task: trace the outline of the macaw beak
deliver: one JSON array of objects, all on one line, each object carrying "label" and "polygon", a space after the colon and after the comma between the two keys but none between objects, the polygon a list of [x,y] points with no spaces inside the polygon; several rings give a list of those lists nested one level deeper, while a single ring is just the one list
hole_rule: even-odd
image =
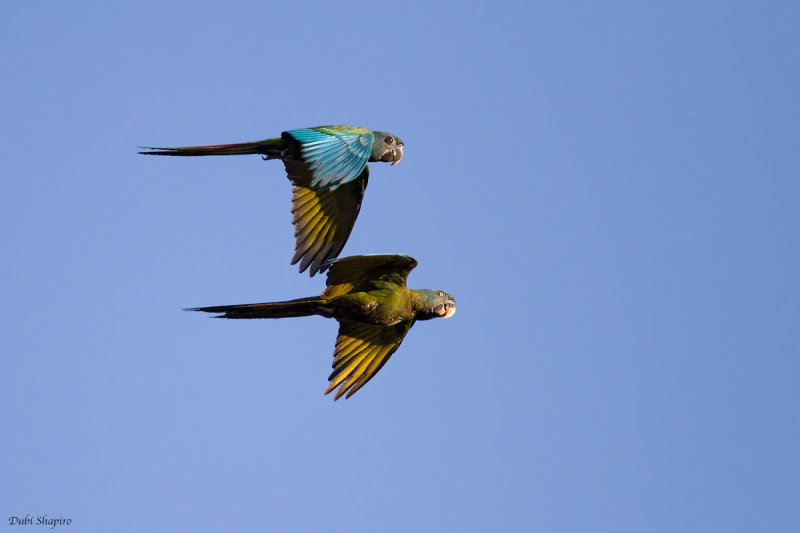
[{"label": "macaw beak", "polygon": [[403,145],[399,145],[397,148],[391,151],[392,157],[392,161],[391,166],[395,165],[400,162],[403,156]]},{"label": "macaw beak", "polygon": [[453,316],[456,312],[455,301],[447,301],[446,303],[437,305],[435,309],[435,314],[442,318],[449,318]]},{"label": "macaw beak", "polygon": [[381,161],[392,162],[392,165],[395,165],[400,162],[401,159],[403,159],[403,145],[398,143],[397,147],[387,152],[381,157]]}]

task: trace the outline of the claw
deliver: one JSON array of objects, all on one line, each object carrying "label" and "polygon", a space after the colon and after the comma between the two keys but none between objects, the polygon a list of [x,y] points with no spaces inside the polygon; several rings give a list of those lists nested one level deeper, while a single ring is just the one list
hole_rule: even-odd
[{"label": "claw", "polygon": [[278,149],[270,148],[268,154],[262,155],[262,159],[266,161],[274,159],[281,159],[281,160],[285,158],[288,152],[288,148]]}]

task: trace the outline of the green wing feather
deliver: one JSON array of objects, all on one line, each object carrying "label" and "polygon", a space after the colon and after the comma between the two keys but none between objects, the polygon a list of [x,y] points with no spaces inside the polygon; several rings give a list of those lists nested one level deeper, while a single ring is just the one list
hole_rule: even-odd
[{"label": "green wing feather", "polygon": [[397,349],[414,322],[410,320],[390,326],[379,326],[345,321],[341,322],[334,352],[333,371],[329,377],[330,382],[324,393],[327,394],[338,388],[333,401],[346,394],[345,398],[349,398],[372,378],[383,366]]},{"label": "green wing feather", "polygon": [[328,262],[330,266],[326,281],[327,289],[321,294],[326,297],[332,297],[351,292],[359,292],[385,288],[386,283],[404,287],[409,273],[419,263],[412,257],[400,254],[377,254],[375,255],[364,255],[333,259]]}]

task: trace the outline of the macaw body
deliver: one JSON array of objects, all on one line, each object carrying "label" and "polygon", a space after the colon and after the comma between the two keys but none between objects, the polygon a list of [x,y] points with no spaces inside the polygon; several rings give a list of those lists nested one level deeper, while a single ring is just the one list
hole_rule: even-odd
[{"label": "macaw body", "polygon": [[311,276],[326,269],[328,260],[337,257],[346,243],[359,212],[369,174],[368,162],[383,161],[394,165],[402,159],[404,143],[400,138],[389,133],[348,126],[324,126],[284,131],[279,137],[252,142],[234,144],[167,148],[153,148],[138,153],[150,155],[189,156],[261,154],[264,160],[279,159],[283,161],[288,178],[292,184],[292,220],[296,242],[291,264],[299,263],[300,273],[308,269]]},{"label": "macaw body", "polygon": [[438,317],[448,318],[455,313],[455,299],[441,290],[412,290],[405,285],[409,272],[418,264],[415,259],[405,255],[363,255],[330,260],[326,266],[330,266],[326,281],[326,288],[320,296],[277,302],[195,308],[190,310],[219,313],[218,318],[242,319],[263,318],[278,318],[317,315],[336,319],[340,325],[334,353],[333,369],[325,395],[336,389],[335,401],[345,394],[347,399],[371,379],[397,349],[408,331],[417,320],[426,320]]}]

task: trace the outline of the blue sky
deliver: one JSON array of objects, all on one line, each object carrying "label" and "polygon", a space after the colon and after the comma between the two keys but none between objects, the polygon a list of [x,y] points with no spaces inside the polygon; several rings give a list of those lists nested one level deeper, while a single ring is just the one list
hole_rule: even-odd
[{"label": "blue sky", "polygon": [[[4,78],[0,151],[3,185],[2,337],[0,516],[70,517],[69,531],[528,531],[557,532],[796,531],[800,520],[800,283],[800,151],[800,10],[791,3],[505,3],[281,3],[85,3],[53,5],[20,2],[3,5],[0,26]],[[418,323],[379,375],[347,402],[324,397],[337,324],[318,317],[272,321],[223,321],[181,311],[183,307],[277,300],[318,294],[325,283],[289,266],[293,243],[289,212],[290,190],[280,164],[253,156],[191,159],[139,157],[135,147],[230,143],[273,137],[285,129],[341,123],[394,132],[407,143],[401,165],[374,164],[360,217],[343,254],[407,252],[421,263],[408,279],[412,288],[440,288],[456,296],[459,311],[452,319]]]}]

